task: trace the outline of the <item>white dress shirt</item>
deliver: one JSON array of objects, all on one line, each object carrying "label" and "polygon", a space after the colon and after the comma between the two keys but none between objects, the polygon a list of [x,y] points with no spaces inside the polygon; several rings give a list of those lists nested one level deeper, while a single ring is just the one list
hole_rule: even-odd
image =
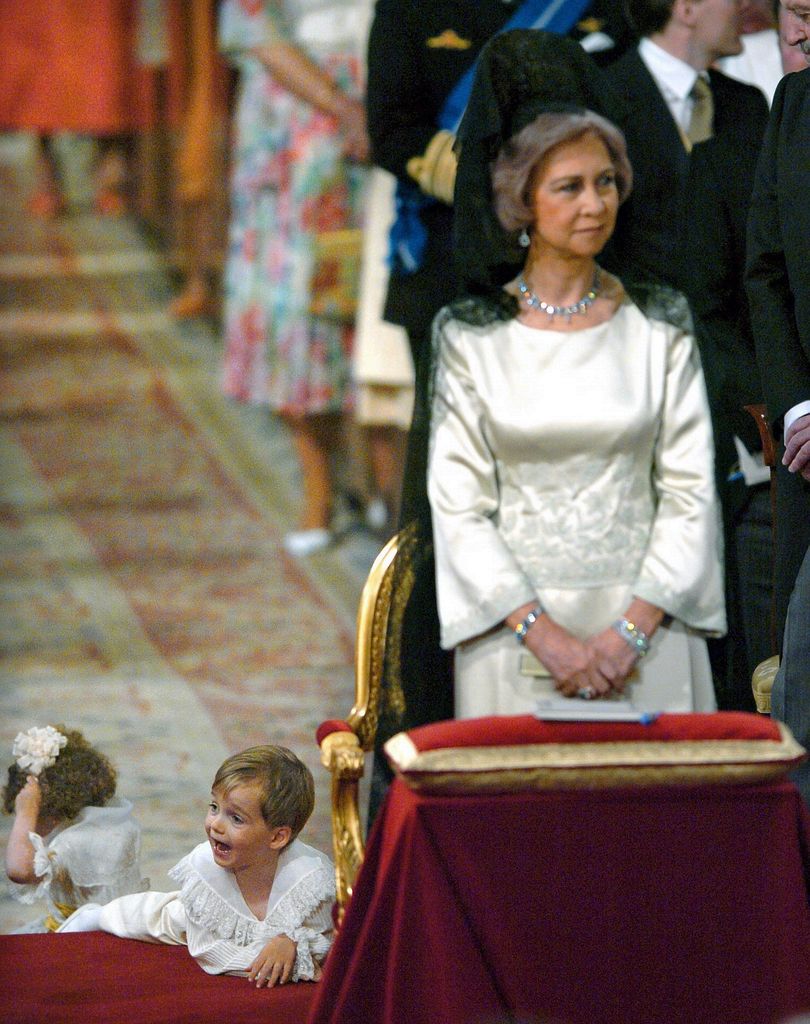
[{"label": "white dress shirt", "polygon": [[667,52],[648,38],[643,38],[639,44],[638,49],[639,55],[654,79],[676,123],[684,132],[688,131],[694,105],[691,93],[698,75],[697,71],[687,63]]}]

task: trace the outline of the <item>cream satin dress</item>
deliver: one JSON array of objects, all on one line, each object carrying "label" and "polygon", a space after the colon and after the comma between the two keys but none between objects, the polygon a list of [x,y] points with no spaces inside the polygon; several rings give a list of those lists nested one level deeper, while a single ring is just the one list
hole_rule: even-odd
[{"label": "cream satin dress", "polygon": [[516,320],[479,327],[439,317],[439,352],[428,481],[434,528],[438,602],[443,647],[456,649],[456,716],[531,713],[538,699],[556,694],[552,682],[502,622],[518,606],[538,600],[554,620],[582,639],[602,630],[623,614],[634,595],[661,607],[671,619],[659,629],[624,694],[643,710],[714,710],[715,703],[704,636],[725,632],[720,522],[713,481],[712,438],[704,381],[694,340],[671,325],[649,319],[628,299],[608,322],[570,333],[528,327]]}]

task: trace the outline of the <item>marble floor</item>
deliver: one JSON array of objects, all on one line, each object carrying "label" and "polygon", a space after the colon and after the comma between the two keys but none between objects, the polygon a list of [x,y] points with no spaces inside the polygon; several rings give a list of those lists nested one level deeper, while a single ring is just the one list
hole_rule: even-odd
[{"label": "marble floor", "polygon": [[[257,742],[277,742],[293,747],[316,775],[318,805],[303,838],[329,851],[328,779],[318,760],[313,731],[322,719],[344,715],[352,704],[354,616],[362,583],[380,542],[350,521],[339,545],[299,563],[286,556],[280,540],[295,521],[299,482],[287,435],[266,411],[232,404],[219,393],[221,343],[216,321],[172,322],[164,311],[174,288],[169,266],[130,219],[103,219],[81,207],[51,223],[34,222],[23,212],[31,157],[24,141],[12,136],[0,141],[0,731],[9,764],[13,737],[20,728],[59,722],[82,730],[119,768],[119,792],[132,800],[143,829],[143,869],[155,889],[171,888],[165,871],[203,837],[202,822],[213,772],[228,753]],[[0,930],[9,931],[38,914],[38,908],[20,906],[4,894],[0,899]],[[2,816],[0,839],[5,840],[12,819]]]}]

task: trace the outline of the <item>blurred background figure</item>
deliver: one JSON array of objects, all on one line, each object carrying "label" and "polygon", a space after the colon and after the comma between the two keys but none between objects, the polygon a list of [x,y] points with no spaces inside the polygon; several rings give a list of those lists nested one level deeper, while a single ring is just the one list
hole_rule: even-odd
[{"label": "blurred background figure", "polygon": [[711,136],[734,127],[749,134],[753,154],[762,137],[768,108],[761,92],[716,70],[719,59],[741,53],[740,26],[745,3],[739,1],[685,6],[672,0],[627,0],[628,14],[640,37],[639,43],[606,69],[606,77],[625,104],[624,128],[635,181],[632,195],[622,209],[614,238],[604,260],[609,268],[622,272],[624,281],[655,281],[688,291],[689,268],[680,266],[678,244],[684,212],[685,188],[692,148]]},{"label": "blurred background figure", "polygon": [[[365,170],[358,165],[369,156],[361,87],[370,0],[290,0],[283,4],[225,0],[220,11],[220,46],[239,68],[240,82],[234,121],[229,246],[224,281],[224,390],[238,400],[268,405],[290,428],[304,490],[298,527],[285,538],[286,548],[297,557],[328,547],[335,492],[336,457],[341,448],[342,415],[351,407],[350,366],[354,309],[341,307],[340,281],[356,267]],[[324,305],[324,289],[331,289],[335,304]],[[319,253],[329,248],[329,258],[319,264]]]},{"label": "blurred background figure", "polygon": [[381,167],[371,169],[365,215],[363,257],[360,282],[353,367],[356,386],[356,420],[363,430],[371,468],[370,499],[366,511],[367,526],[382,535],[390,536],[396,528],[407,433],[411,420],[414,397],[414,373],[407,333],[403,327],[384,321],[382,317],[388,281],[387,257],[389,232],[395,216],[395,179]]},{"label": "blurred background figure", "polygon": [[181,260],[183,278],[180,291],[169,307],[170,314],[179,320],[214,313],[214,294],[208,262],[213,245],[212,204],[215,191],[221,188],[215,151],[217,129],[223,118],[227,102],[226,68],[216,48],[216,0],[141,0],[143,7],[159,5],[164,8],[168,45],[168,70],[174,98],[173,116],[178,130],[173,155],[173,187],[176,216],[176,241]]},{"label": "blurred background figure", "polygon": [[736,79],[759,87],[770,104],[777,84],[783,75],[777,28],[777,14],[773,0],[747,0],[742,5],[740,20],[740,32],[742,51],[738,54],[726,57],[718,62],[718,66],[723,72]]},{"label": "blurred background figure", "polygon": [[93,203],[98,213],[120,215],[127,206],[127,145],[129,133],[144,126],[148,122],[149,86],[134,58],[135,5],[122,0],[98,0],[90,5],[80,0],[55,0],[47,3],[37,0],[23,4],[8,0],[0,0],[0,126],[7,131],[30,131],[37,139],[35,182],[27,203],[31,214],[45,218],[56,216],[67,207],[67,193],[53,138],[60,133],[76,133],[96,139],[96,155],[92,177]]},{"label": "blurred background figure", "polygon": [[179,276],[179,292],[169,304],[169,315],[180,321],[219,312],[220,285],[227,215],[226,190],[227,136],[230,100],[235,75],[218,51],[216,41],[217,0],[137,0],[137,54],[139,62],[155,75],[155,129],[139,136],[136,159],[138,181],[137,214],[170,251]]}]

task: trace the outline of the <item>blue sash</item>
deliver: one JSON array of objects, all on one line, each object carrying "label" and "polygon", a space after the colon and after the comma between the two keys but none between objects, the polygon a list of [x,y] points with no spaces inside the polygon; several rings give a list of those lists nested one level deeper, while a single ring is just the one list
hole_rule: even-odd
[{"label": "blue sash", "polygon": [[[428,234],[420,217],[422,210],[438,201],[423,193],[415,182],[398,179],[395,196],[396,217],[390,231],[388,263],[393,273],[411,274],[421,267]],[[591,0],[526,0],[496,34],[518,28],[540,29],[559,34],[567,33],[573,27],[590,4]],[[461,77],[447,97],[438,117],[438,128],[456,133],[469,99],[477,67],[477,59]]]}]

